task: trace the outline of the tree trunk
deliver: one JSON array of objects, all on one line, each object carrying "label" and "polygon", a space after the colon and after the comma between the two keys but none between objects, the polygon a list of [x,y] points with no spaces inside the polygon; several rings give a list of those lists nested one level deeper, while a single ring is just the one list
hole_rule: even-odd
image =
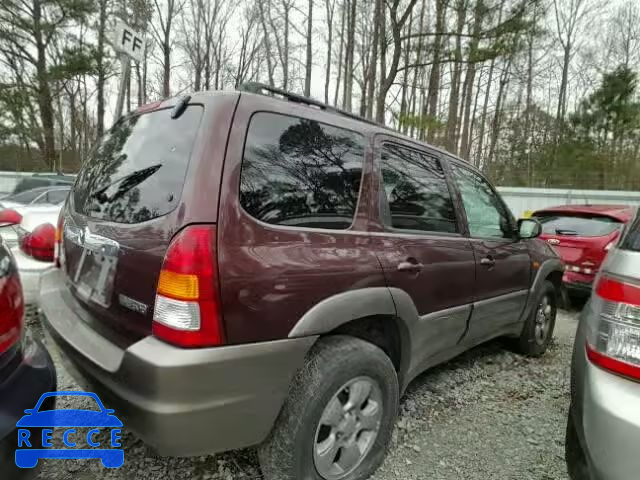
[{"label": "tree trunk", "polygon": [[446,146],[449,151],[453,153],[457,153],[458,141],[456,131],[458,123],[458,105],[460,93],[460,84],[462,68],[462,35],[466,19],[466,0],[458,0],[456,5],[457,17],[456,32],[457,34],[455,44],[453,70],[449,102],[446,130]]},{"label": "tree trunk", "polygon": [[380,18],[384,7],[383,0],[375,0],[374,17],[373,15],[374,28],[372,40],[372,45],[369,74],[365,82],[366,90],[365,95],[367,99],[366,118],[373,119],[373,109],[375,94],[375,89],[377,73],[378,55],[378,49],[380,41]]},{"label": "tree trunk", "polygon": [[55,167],[55,148],[54,125],[54,115],[51,92],[48,80],[48,75],[46,57],[46,45],[43,38],[42,13],[42,6],[40,0],[33,1],[33,12],[34,34],[36,45],[36,64],[37,94],[43,142],[43,147],[42,156],[45,163],[52,171]]},{"label": "tree trunk", "polygon": [[326,11],[327,31],[328,36],[327,41],[327,54],[325,74],[324,99],[325,104],[329,104],[329,89],[331,77],[332,46],[333,36],[333,23],[335,4],[335,0],[325,0]]},{"label": "tree trunk", "polygon": [[97,134],[98,138],[102,137],[104,130],[105,102],[105,88],[106,78],[105,55],[105,46],[104,48],[107,16],[107,0],[99,0],[98,28],[97,63],[97,78],[96,82],[97,92]]},{"label": "tree trunk", "polygon": [[[407,101],[409,85],[408,86],[409,78],[409,69],[405,68],[403,72],[403,77],[401,89],[400,114],[400,124],[403,134],[406,134],[408,130],[408,126],[406,121],[407,111]],[[404,48],[404,62],[405,66],[409,65],[410,57],[411,43],[409,38],[407,38]],[[413,15],[410,14],[408,23],[405,32],[408,36],[411,32],[413,20]]]},{"label": "tree trunk", "polygon": [[[339,49],[337,71],[337,77],[334,98],[334,106],[338,107],[338,101],[342,72],[343,53],[345,44],[344,39],[345,25],[347,18],[347,8],[348,0],[343,0],[342,4],[341,13],[340,41],[340,45]],[[327,49],[331,50],[331,45],[329,45]]]},{"label": "tree trunk", "polygon": [[448,0],[436,0],[436,25],[435,30],[436,36],[434,40],[433,51],[433,63],[429,77],[427,103],[426,105],[428,110],[423,114],[424,120],[428,120],[431,124],[428,129],[426,138],[428,142],[433,143],[437,129],[436,123],[438,104],[438,100],[440,85],[440,61],[442,46],[442,37],[440,34],[444,33],[445,21]]},{"label": "tree trunk", "polygon": [[357,0],[350,0],[350,7],[349,22],[347,34],[346,56],[345,63],[345,74],[344,83],[345,81],[343,107],[349,112],[352,112],[353,72],[355,41],[355,34],[356,12]]},{"label": "tree trunk", "polygon": [[512,60],[510,57],[501,76],[496,106],[492,123],[491,139],[487,161],[487,165],[482,169],[488,172],[495,155],[495,151],[499,137],[501,124],[502,112],[502,106],[504,99],[506,88],[509,82],[510,71]]},{"label": "tree trunk", "polygon": [[464,96],[463,131],[462,129],[460,154],[464,159],[469,160],[471,138],[470,137],[473,88],[475,80],[476,68],[475,58],[477,53],[483,21],[484,13],[484,5],[483,0],[476,0],[476,5],[474,11],[474,24],[472,38],[469,48],[469,63],[463,88]]},{"label": "tree trunk", "polygon": [[310,90],[311,86],[312,64],[312,39],[313,17],[313,0],[308,0],[307,32],[306,49],[306,59],[305,80],[304,95],[310,98],[311,94]]}]

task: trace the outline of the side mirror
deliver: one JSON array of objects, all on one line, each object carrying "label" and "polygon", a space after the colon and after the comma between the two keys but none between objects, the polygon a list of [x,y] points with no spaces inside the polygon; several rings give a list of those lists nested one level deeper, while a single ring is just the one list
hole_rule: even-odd
[{"label": "side mirror", "polygon": [[529,239],[538,237],[542,232],[542,226],[539,221],[533,218],[524,218],[518,220],[517,224],[518,228],[518,235],[520,239]]}]

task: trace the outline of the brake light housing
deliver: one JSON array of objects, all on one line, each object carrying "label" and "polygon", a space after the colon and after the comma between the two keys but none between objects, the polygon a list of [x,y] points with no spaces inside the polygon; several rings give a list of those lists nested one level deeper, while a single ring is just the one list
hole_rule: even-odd
[{"label": "brake light housing", "polygon": [[20,224],[22,220],[22,215],[16,211],[12,209],[5,209],[0,212],[0,227],[10,226],[13,225]]},{"label": "brake light housing", "polygon": [[586,348],[587,357],[593,364],[611,372],[628,378],[640,381],[640,286],[627,280],[604,274],[599,278],[594,291],[595,298],[592,304],[597,314],[589,333]]},{"label": "brake light housing", "polygon": [[187,227],[178,233],[171,242],[165,255],[158,281],[152,327],[153,335],[166,342],[182,347],[210,347],[225,344],[225,338],[222,324],[215,245],[216,239],[216,228],[211,225],[195,225]]},{"label": "brake light housing", "polygon": [[19,244],[21,251],[37,260],[45,262],[53,262],[56,238],[56,230],[54,226],[49,223],[45,223],[36,227],[30,232],[23,232]]},{"label": "brake light housing", "polygon": [[13,265],[9,263],[8,275],[4,276],[0,276],[0,354],[7,351],[20,340],[23,330],[24,306],[21,284],[17,273]]}]

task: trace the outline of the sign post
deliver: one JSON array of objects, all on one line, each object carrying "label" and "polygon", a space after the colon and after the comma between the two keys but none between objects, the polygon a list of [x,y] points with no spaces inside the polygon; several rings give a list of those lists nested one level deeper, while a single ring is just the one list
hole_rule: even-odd
[{"label": "sign post", "polygon": [[129,75],[131,59],[139,62],[143,60],[144,56],[145,44],[144,36],[133,29],[121,20],[117,19],[112,39],[113,47],[119,54],[121,62],[121,74],[118,93],[115,116],[116,121],[121,117],[124,105],[125,93],[127,85],[127,79]]}]

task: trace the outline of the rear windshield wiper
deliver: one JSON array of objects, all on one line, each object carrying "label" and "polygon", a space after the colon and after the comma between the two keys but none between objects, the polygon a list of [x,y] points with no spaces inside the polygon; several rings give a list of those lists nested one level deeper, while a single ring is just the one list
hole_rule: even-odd
[{"label": "rear windshield wiper", "polygon": [[555,230],[556,234],[560,235],[577,236],[578,234],[578,232],[574,230],[562,229],[557,229]]},{"label": "rear windshield wiper", "polygon": [[[100,202],[112,202],[151,176],[161,168],[163,164],[158,164],[138,170],[137,170],[91,193],[89,197],[97,199]],[[119,184],[117,189],[110,197],[106,195],[107,190],[118,184]]]}]

